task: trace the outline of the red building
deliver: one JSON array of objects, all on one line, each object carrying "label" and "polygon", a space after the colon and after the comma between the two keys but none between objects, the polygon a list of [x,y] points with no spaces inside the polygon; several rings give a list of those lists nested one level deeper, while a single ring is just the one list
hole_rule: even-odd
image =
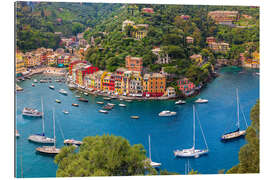
[{"label": "red building", "polygon": [[115,88],[115,75],[112,73],[107,73],[104,78],[102,83],[102,87],[104,91],[114,92]]},{"label": "red building", "polygon": [[69,75],[72,75],[72,72],[73,66],[79,63],[83,63],[88,64],[88,62],[86,61],[77,60],[72,62],[69,64]]},{"label": "red building", "polygon": [[142,11],[144,13],[152,13],[150,14],[154,13],[154,12],[153,8],[143,8]]},{"label": "red building", "polygon": [[182,78],[184,79],[181,79],[177,81],[177,85],[178,89],[182,91],[185,95],[189,95],[193,93],[195,88],[196,87],[194,83],[193,83],[189,80],[186,78]]}]

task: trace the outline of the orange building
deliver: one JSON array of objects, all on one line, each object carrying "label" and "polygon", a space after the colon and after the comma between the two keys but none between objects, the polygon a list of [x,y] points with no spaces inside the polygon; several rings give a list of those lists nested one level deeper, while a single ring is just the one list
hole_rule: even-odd
[{"label": "orange building", "polygon": [[145,74],[143,80],[143,96],[147,96],[158,97],[162,96],[165,93],[166,89],[166,79],[165,75],[158,73],[155,73],[151,74]]},{"label": "orange building", "polygon": [[130,71],[137,71],[142,72],[143,65],[143,61],[142,58],[136,57],[126,56],[125,60],[126,68]]}]

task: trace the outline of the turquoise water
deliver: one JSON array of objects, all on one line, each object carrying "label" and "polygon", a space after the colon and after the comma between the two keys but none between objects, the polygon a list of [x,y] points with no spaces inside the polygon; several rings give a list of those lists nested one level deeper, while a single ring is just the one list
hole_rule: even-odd
[{"label": "turquoise water", "polygon": [[[73,138],[80,140],[87,136],[92,136],[106,134],[112,134],[125,137],[133,144],[141,143],[148,151],[148,134],[151,135],[152,160],[156,162],[162,162],[161,168],[166,170],[184,174],[187,159],[175,158],[172,152],[177,149],[188,148],[192,147],[192,100],[188,100],[188,103],[184,105],[174,105],[174,101],[170,100],[166,101],[159,101],[123,102],[128,105],[125,108],[117,106],[107,114],[102,114],[97,111],[102,107],[95,102],[104,100],[100,97],[86,96],[83,97],[90,99],[88,103],[78,101],[75,96],[75,92],[70,91],[64,83],[37,83],[35,87],[31,86],[33,80],[27,80],[17,84],[24,88],[24,92],[18,92],[16,96],[16,127],[21,135],[16,142],[16,177],[55,177],[57,168],[53,161],[52,157],[44,156],[36,153],[34,149],[40,145],[32,143],[27,140],[28,136],[33,133],[40,133],[42,130],[41,118],[34,119],[22,117],[21,111],[25,107],[31,107],[41,110],[41,104],[40,99],[42,95],[44,100],[45,122],[45,132],[47,136],[53,137],[52,107],[55,108],[57,147],[63,147],[63,138]],[[227,170],[238,163],[238,152],[241,146],[246,143],[244,139],[240,139],[236,141],[225,143],[220,142],[220,136],[226,131],[233,130],[233,126],[236,122],[236,104],[235,89],[239,88],[239,94],[240,104],[250,125],[249,113],[251,108],[259,97],[259,76],[255,74],[255,70],[243,70],[244,73],[239,74],[237,69],[222,69],[219,77],[209,84],[198,96],[209,100],[209,103],[196,105],[196,109],[206,137],[210,152],[206,155],[196,159],[189,159],[190,167],[198,171],[203,174],[214,174],[223,169]],[[196,148],[206,148],[198,125],[196,131]],[[163,110],[172,110],[177,112],[177,116],[173,117],[159,117],[158,113]],[[61,95],[57,91],[62,88],[68,91],[68,96]],[[130,115],[138,115],[141,119],[130,119]],[[241,127],[244,128],[244,121],[241,115],[240,122]],[[55,85],[55,90],[52,90],[47,87],[51,84]],[[122,101],[112,99],[112,103],[118,104]],[[67,110],[71,113],[67,115],[63,114],[62,110]],[[74,107],[70,105],[73,103],[78,103],[80,107]],[[54,99],[59,99],[63,102],[60,104],[56,103]],[[34,76],[38,79],[42,76]]]}]

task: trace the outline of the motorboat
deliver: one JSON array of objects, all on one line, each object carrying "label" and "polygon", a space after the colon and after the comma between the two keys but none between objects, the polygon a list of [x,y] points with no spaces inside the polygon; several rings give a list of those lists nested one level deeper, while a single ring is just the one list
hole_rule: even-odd
[{"label": "motorboat", "polygon": [[183,100],[179,100],[175,102],[176,105],[183,104],[185,104],[187,102]]},{"label": "motorboat", "polygon": [[86,92],[84,92],[84,95],[88,96],[88,93]]},{"label": "motorboat", "polygon": [[104,104],[104,102],[98,101],[95,103],[100,104]]},{"label": "motorboat", "polygon": [[31,108],[29,108],[25,107],[22,112],[23,115],[26,116],[37,117],[41,117],[43,113],[38,111],[38,110]]},{"label": "motorboat", "polygon": [[61,103],[61,101],[57,99],[55,99],[55,102],[60,103]]},{"label": "motorboat", "polygon": [[55,87],[51,85],[48,87],[53,90],[55,89]]},{"label": "motorboat", "polygon": [[20,135],[17,129],[16,131],[16,137],[20,137]]},{"label": "motorboat", "polygon": [[60,94],[67,95],[68,94],[67,91],[63,90],[65,89],[60,89],[59,92]]},{"label": "motorboat", "polygon": [[103,107],[103,109],[108,110],[114,109],[113,108],[113,106],[107,105]]},{"label": "motorboat", "polygon": [[81,97],[77,100],[84,102],[88,102],[88,99],[86,99]]},{"label": "motorboat", "polygon": [[111,103],[107,103],[107,105],[111,106],[115,106],[115,104]]},{"label": "motorboat", "polygon": [[130,118],[135,119],[139,119],[139,116],[130,116]]},{"label": "motorboat", "polygon": [[35,84],[32,83],[32,87],[35,87]]},{"label": "motorboat", "polygon": [[132,102],[132,100],[128,99],[124,100],[127,102]]},{"label": "motorboat", "polygon": [[207,103],[208,101],[209,100],[205,99],[200,98],[195,101],[197,103]]},{"label": "motorboat", "polygon": [[65,114],[69,114],[69,112],[65,110],[61,111]]},{"label": "motorboat", "polygon": [[119,104],[120,107],[126,107],[126,105],[124,104]]},{"label": "motorboat", "polygon": [[111,98],[107,97],[102,98],[105,100],[111,100]]},{"label": "motorboat", "polygon": [[36,83],[38,82],[37,79],[34,79],[33,82]]},{"label": "motorboat", "polygon": [[72,103],[72,106],[78,107],[79,105],[75,103]]},{"label": "motorboat", "polygon": [[64,144],[73,145],[80,145],[84,143],[81,141],[76,140],[72,139],[66,139],[65,141],[64,139]]},{"label": "motorboat", "polygon": [[161,112],[157,115],[162,116],[173,116],[177,114],[176,112],[166,110]]},{"label": "motorboat", "polygon": [[42,79],[41,78],[40,83],[47,83],[49,81]]},{"label": "motorboat", "polygon": [[107,114],[109,112],[105,110],[99,110],[100,114],[101,113]]}]

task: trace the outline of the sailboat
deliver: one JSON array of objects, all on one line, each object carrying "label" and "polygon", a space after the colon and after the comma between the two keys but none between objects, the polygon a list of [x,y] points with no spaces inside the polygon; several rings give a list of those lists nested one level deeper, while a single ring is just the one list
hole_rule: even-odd
[{"label": "sailboat", "polygon": [[53,111],[53,121],[54,137],[54,145],[52,146],[44,146],[36,148],[36,151],[41,153],[54,155],[60,153],[60,149],[58,148],[56,148],[56,144],[55,129],[55,123],[54,112],[54,108]]},{"label": "sailboat", "polygon": [[198,158],[200,155],[207,154],[209,150],[208,149],[208,148],[205,137],[203,133],[202,127],[200,126],[205,143],[206,147],[206,149],[201,149],[203,150],[197,149],[195,149],[195,118],[196,120],[195,111],[195,107],[193,104],[193,144],[192,148],[188,149],[176,150],[174,151],[174,155],[177,157],[193,157]]},{"label": "sailboat", "polygon": [[[246,130],[240,130],[239,112],[239,102],[238,91],[238,87],[236,90],[237,107],[237,129],[234,131],[227,133],[223,134],[221,138],[221,141],[226,141],[241,137],[242,137],[246,134]],[[247,127],[247,124],[246,125]]]},{"label": "sailboat", "polygon": [[45,136],[44,119],[43,101],[43,98],[41,98],[42,112],[43,116],[42,117],[42,134],[34,134],[29,136],[28,139],[30,141],[37,143],[49,144],[54,143],[54,139],[50,138]]},{"label": "sailboat", "polygon": [[150,139],[150,135],[148,136],[149,144],[149,160],[150,166],[155,167],[153,168],[161,166],[161,163],[153,162],[151,159],[151,148]]}]

